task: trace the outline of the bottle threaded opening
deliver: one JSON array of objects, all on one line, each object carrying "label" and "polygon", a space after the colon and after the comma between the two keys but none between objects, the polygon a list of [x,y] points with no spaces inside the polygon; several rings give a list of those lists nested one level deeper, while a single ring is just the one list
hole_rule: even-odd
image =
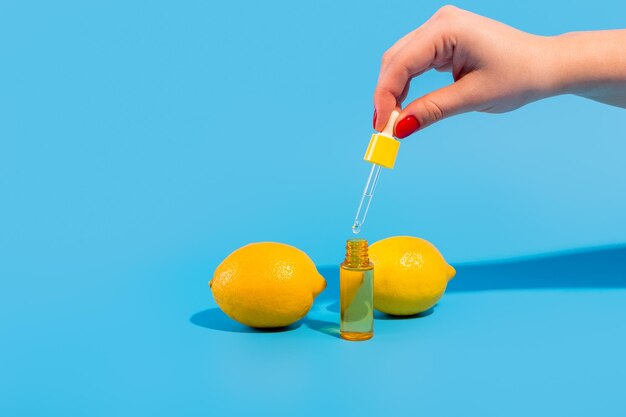
[{"label": "bottle threaded opening", "polygon": [[351,268],[365,267],[370,265],[368,253],[368,244],[367,240],[359,238],[353,239],[348,239],[346,243],[346,254],[344,262],[345,265]]}]

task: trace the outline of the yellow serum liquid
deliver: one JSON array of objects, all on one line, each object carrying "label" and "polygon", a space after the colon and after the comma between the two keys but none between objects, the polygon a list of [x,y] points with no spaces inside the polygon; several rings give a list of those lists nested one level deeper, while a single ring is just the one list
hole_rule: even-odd
[{"label": "yellow serum liquid", "polygon": [[340,268],[340,336],[344,339],[352,341],[369,340],[373,335],[373,290],[374,266],[370,261],[368,255],[368,242],[363,239],[349,239],[346,246],[346,257]]}]

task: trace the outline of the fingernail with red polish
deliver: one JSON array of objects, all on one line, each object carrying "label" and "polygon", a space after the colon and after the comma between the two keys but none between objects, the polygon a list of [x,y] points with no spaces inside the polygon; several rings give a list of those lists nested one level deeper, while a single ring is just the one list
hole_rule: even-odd
[{"label": "fingernail with red polish", "polygon": [[413,116],[407,116],[396,124],[395,129],[395,136],[400,139],[402,139],[410,135],[419,129],[420,125],[417,119]]},{"label": "fingernail with red polish", "polygon": [[374,129],[376,128],[377,114],[376,108],[373,115],[373,127]]}]

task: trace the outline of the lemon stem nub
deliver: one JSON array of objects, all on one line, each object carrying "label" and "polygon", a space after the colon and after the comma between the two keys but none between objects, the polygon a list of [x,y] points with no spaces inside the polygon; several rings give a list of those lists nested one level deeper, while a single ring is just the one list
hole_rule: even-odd
[{"label": "lemon stem nub", "polygon": [[456,272],[455,268],[450,265],[446,265],[446,273],[448,281],[452,279],[456,274]]}]

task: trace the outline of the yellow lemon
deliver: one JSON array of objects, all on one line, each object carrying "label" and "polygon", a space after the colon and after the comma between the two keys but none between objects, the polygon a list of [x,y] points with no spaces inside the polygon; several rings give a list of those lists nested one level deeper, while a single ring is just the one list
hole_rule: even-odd
[{"label": "yellow lemon", "polygon": [[209,283],[215,300],[220,308],[231,318],[248,326],[260,328],[282,327],[291,324],[304,317],[312,306],[314,298],[326,287],[326,281],[318,272],[313,262],[305,253],[290,245],[270,242],[262,242],[247,245],[238,249],[225,258],[217,268],[212,279]]},{"label": "yellow lemon", "polygon": [[369,250],[370,258],[375,265],[374,274],[374,305],[377,310],[391,315],[411,315],[425,311],[434,306],[443,295],[449,280],[453,278],[456,273],[455,269],[447,263],[436,247],[426,240],[415,237],[403,236],[397,236],[381,240],[371,245]]}]

